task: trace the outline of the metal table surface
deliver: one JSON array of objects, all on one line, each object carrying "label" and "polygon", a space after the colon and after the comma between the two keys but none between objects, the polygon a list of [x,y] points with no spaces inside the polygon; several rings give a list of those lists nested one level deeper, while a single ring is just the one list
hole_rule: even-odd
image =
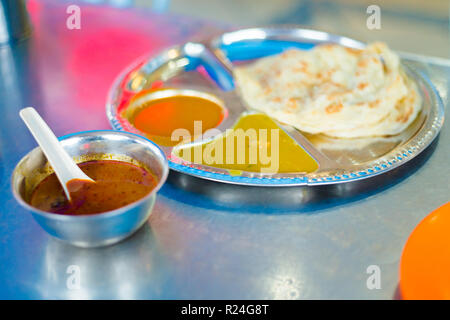
[{"label": "metal table surface", "polygon": [[[32,38],[14,45],[0,47],[0,101],[2,113],[0,120],[0,298],[39,299],[79,298],[182,299],[294,299],[335,298],[389,299],[397,297],[398,267],[403,245],[416,224],[431,211],[449,200],[450,126],[445,125],[438,140],[420,162],[385,186],[345,200],[331,199],[310,206],[283,206],[277,195],[284,191],[289,197],[296,195],[287,189],[280,190],[242,189],[243,198],[261,196],[261,202],[250,203],[227,196],[227,188],[205,184],[209,191],[216,190],[216,199],[201,191],[202,181],[193,181],[173,173],[159,194],[154,211],[148,223],[131,238],[114,246],[97,249],[79,249],[50,238],[37,224],[29,213],[17,204],[10,190],[10,175],[18,160],[36,145],[18,115],[19,109],[31,105],[37,108],[58,135],[85,130],[109,128],[104,109],[106,93],[115,76],[127,65],[139,56],[185,40],[212,26],[207,23],[176,17],[93,7],[83,7],[81,30],[68,30],[65,26],[67,16],[64,6],[33,1],[30,8],[34,30]],[[420,62],[438,89],[446,105],[448,101],[450,63],[433,64],[431,59]],[[369,290],[366,284],[368,277],[367,268],[374,264],[380,268],[381,288]],[[81,281],[78,290],[67,286],[72,264],[79,267]]]}]

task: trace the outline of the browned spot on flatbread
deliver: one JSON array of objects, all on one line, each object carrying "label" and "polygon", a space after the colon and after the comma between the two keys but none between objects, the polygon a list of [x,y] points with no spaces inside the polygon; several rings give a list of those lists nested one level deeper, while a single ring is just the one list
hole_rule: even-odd
[{"label": "browned spot on flatbread", "polygon": [[293,55],[295,55],[295,54],[294,50],[287,50],[283,52],[282,52],[281,56],[285,58],[287,58]]},{"label": "browned spot on flatbread", "polygon": [[[334,100],[338,99],[344,95],[352,91],[350,90],[342,90],[338,92],[335,92],[328,94],[327,99],[331,101]],[[330,85],[332,85],[336,87],[340,87],[339,86],[332,82],[330,82]]]},{"label": "browned spot on flatbread", "polygon": [[271,100],[278,103],[281,102],[281,98],[279,97],[275,97]]},{"label": "browned spot on flatbread", "polygon": [[360,50],[352,48],[344,47],[345,50],[349,53],[355,55],[359,54]]},{"label": "browned spot on flatbread", "polygon": [[378,98],[377,100],[370,102],[369,102],[368,106],[369,104],[369,108],[375,108],[379,105],[380,101]]},{"label": "browned spot on flatbread", "polygon": [[288,110],[292,110],[297,108],[297,103],[294,98],[290,98],[287,103],[287,106]]},{"label": "browned spot on flatbread", "polygon": [[343,107],[342,103],[334,103],[330,105],[325,109],[326,113],[330,114],[335,113],[340,111]]},{"label": "browned spot on flatbread", "polygon": [[321,71],[316,74],[317,79],[320,81],[327,82],[325,81],[330,81],[330,80],[332,76],[335,71],[335,69],[331,69],[326,71]]},{"label": "browned spot on flatbread", "polygon": [[397,122],[406,123],[411,115],[413,111],[413,109],[410,105],[407,112],[403,114],[398,116],[396,119]]},{"label": "browned spot on flatbread", "polygon": [[303,61],[300,61],[298,66],[295,66],[293,69],[294,72],[297,72],[308,73],[308,66],[307,62]]},{"label": "browned spot on flatbread", "polygon": [[401,105],[404,104],[409,103],[407,112],[403,113],[400,113],[400,115],[396,118],[396,122],[405,123],[408,121],[413,112],[413,108],[414,109],[411,105],[413,104],[415,100],[415,96],[414,95],[409,97],[406,98],[406,97],[399,101],[395,108],[400,112],[401,108]]},{"label": "browned spot on flatbread", "polygon": [[362,82],[363,83],[359,83],[357,87],[359,90],[362,90],[368,86],[368,83]]},{"label": "browned spot on flatbread", "polygon": [[357,66],[361,68],[363,68],[367,67],[367,60],[363,59],[363,60],[358,61]]},{"label": "browned spot on flatbread", "polygon": [[320,46],[322,48],[327,50],[331,50],[335,48],[337,46],[334,44],[330,44],[331,43],[327,44],[324,44]]}]

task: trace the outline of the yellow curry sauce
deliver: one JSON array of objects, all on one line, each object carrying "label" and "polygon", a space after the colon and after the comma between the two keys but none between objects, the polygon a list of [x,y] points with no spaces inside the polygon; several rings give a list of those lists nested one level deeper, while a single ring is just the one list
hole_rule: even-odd
[{"label": "yellow curry sauce", "polygon": [[318,169],[318,163],[269,117],[263,114],[247,114],[240,117],[232,129],[205,143],[175,148],[173,154],[180,158],[193,163],[206,165],[217,168],[227,169],[233,174],[237,174],[243,171],[252,172],[277,173],[287,173],[312,172]]}]

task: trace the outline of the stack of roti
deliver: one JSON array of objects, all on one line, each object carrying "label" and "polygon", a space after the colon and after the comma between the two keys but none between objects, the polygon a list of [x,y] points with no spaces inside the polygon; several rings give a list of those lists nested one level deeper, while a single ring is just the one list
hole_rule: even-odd
[{"label": "stack of roti", "polygon": [[311,50],[290,49],[278,55],[262,58],[251,64],[235,68],[235,78],[242,97],[250,107],[264,112],[281,122],[291,125],[302,131],[313,134],[322,133],[333,137],[348,138],[395,135],[407,128],[416,117],[422,106],[422,102],[415,83],[403,72],[398,56],[383,43],[372,43],[363,50],[352,49],[333,44],[320,45]]}]

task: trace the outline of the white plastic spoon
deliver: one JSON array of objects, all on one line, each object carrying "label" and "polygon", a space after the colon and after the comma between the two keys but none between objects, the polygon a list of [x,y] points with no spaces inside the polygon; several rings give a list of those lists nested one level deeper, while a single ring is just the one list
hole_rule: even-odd
[{"label": "white plastic spoon", "polygon": [[70,193],[67,186],[68,182],[74,179],[86,180],[88,181],[95,182],[82,171],[64,149],[60,144],[57,138],[45,122],[40,116],[35,109],[31,107],[28,107],[21,110],[19,114],[25,123],[42,150],[60,182],[69,201],[71,200]]}]

